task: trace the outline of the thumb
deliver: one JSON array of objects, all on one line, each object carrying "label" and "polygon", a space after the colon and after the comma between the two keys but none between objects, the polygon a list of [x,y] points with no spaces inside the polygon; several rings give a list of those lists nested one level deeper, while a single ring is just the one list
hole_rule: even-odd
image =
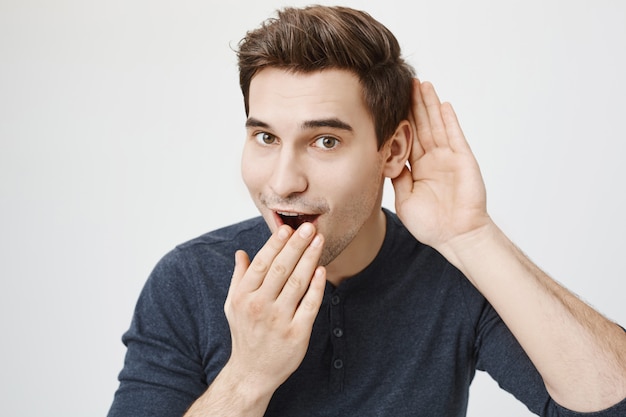
[{"label": "thumb", "polygon": [[231,288],[237,286],[242,279],[250,264],[250,259],[246,252],[242,250],[237,250],[235,254],[235,263],[234,270],[231,281]]},{"label": "thumb", "polygon": [[412,191],[413,187],[413,180],[412,175],[408,167],[406,165],[401,172],[397,177],[391,179],[395,194],[395,198],[396,210],[398,209],[399,204],[409,197]]},{"label": "thumb", "polygon": [[225,301],[224,307],[224,311],[228,319],[232,295],[235,290],[240,283],[250,264],[249,258],[246,252],[242,250],[237,250],[235,254],[235,264],[230,286],[228,292],[227,297]]}]

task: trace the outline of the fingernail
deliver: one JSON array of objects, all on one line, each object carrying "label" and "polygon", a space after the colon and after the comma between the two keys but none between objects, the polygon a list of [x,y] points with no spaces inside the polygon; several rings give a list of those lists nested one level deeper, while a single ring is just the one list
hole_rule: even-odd
[{"label": "fingernail", "polygon": [[305,238],[309,238],[313,233],[314,232],[314,228],[312,224],[308,223],[304,223],[299,229],[299,233],[301,237]]},{"label": "fingernail", "polygon": [[320,246],[322,242],[322,239],[320,235],[318,234],[313,240],[311,244],[311,246],[316,248]]},{"label": "fingernail", "polygon": [[282,227],[278,230],[277,236],[279,239],[284,241],[285,240],[289,237],[289,232],[286,228]]},{"label": "fingernail", "polygon": [[324,271],[323,267],[319,267],[315,270],[314,275],[314,277],[321,277],[323,275]]}]

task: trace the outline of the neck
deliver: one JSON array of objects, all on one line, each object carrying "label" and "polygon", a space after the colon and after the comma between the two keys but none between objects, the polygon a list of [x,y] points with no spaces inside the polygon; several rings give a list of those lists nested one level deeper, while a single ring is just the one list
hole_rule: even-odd
[{"label": "neck", "polygon": [[379,210],[375,210],[362,227],[357,235],[347,247],[330,263],[326,267],[327,277],[327,281],[336,286],[345,280],[357,274],[363,270],[374,260],[381,248],[385,237],[386,229],[386,217],[379,205]]}]

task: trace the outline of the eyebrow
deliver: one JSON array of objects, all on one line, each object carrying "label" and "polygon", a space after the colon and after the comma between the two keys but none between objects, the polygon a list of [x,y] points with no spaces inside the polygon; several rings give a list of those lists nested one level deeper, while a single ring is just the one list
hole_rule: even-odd
[{"label": "eyebrow", "polygon": [[336,118],[329,118],[327,119],[323,119],[304,121],[301,125],[301,129],[310,129],[322,127],[327,127],[349,131],[353,131],[352,127],[348,124]]},{"label": "eyebrow", "polygon": [[266,123],[254,118],[250,117],[246,120],[245,126],[246,128],[255,127],[269,128],[270,126]]},{"label": "eyebrow", "polygon": [[[322,127],[327,127],[331,128],[344,130],[352,132],[353,128],[348,123],[344,122],[339,119],[335,118],[327,118],[325,119],[320,119],[310,120],[304,121],[301,125],[301,129],[312,129]],[[251,117],[246,120],[245,127],[248,128],[253,127],[270,128],[269,124],[255,118]]]}]

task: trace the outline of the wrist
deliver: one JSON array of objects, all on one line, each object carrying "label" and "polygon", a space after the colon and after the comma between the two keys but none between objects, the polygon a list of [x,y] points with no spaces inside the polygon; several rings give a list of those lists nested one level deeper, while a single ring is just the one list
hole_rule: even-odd
[{"label": "wrist", "polygon": [[482,257],[488,253],[488,248],[504,243],[507,239],[495,223],[488,217],[483,225],[475,228],[470,231],[454,237],[439,245],[434,248],[446,258],[451,263],[463,271],[464,267],[468,260],[472,262]]},{"label": "wrist", "polygon": [[268,385],[268,378],[247,369],[242,369],[229,361],[224,367],[214,382],[220,382],[224,390],[235,398],[243,410],[252,410],[261,409],[265,410],[271,398],[278,387],[273,385]]}]

